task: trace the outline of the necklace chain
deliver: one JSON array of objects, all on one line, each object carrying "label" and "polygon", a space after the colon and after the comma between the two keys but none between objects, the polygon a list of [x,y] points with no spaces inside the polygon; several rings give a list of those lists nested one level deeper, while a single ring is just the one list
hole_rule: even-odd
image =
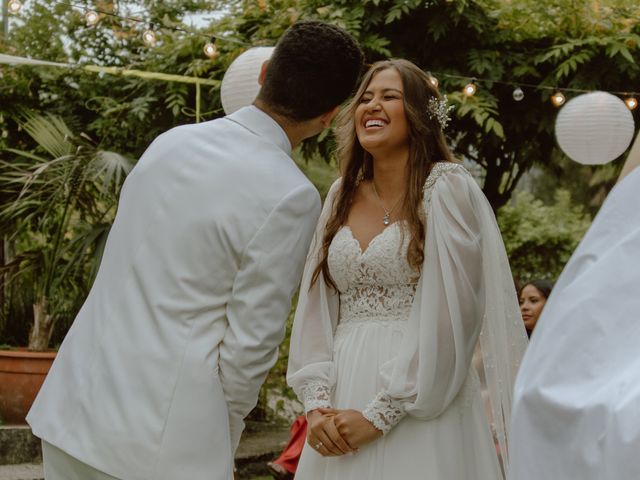
[{"label": "necklace chain", "polygon": [[372,189],[380,205],[385,213],[383,217],[383,224],[387,227],[390,223],[390,217],[393,212],[399,204],[403,197],[404,196],[400,196],[390,210],[387,210],[376,188],[375,183],[372,179],[371,181]]}]

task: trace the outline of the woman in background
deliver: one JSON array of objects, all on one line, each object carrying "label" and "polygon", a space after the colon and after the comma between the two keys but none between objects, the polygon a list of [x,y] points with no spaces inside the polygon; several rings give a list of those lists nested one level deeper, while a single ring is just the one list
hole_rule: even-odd
[{"label": "woman in background", "polygon": [[521,312],[526,331],[530,337],[540,316],[553,287],[553,285],[549,280],[539,279],[525,283],[518,293]]}]

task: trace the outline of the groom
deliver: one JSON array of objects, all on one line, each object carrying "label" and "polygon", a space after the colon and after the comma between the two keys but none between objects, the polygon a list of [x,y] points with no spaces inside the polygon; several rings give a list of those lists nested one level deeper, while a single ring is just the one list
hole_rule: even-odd
[{"label": "groom", "polygon": [[286,318],[320,208],[319,194],[291,160],[291,151],[302,141],[327,128],[338,108],[354,88],[364,60],[356,41],[341,29],[321,22],[303,22],[293,25],[280,40],[268,64],[261,73],[262,88],[254,104],[222,119],[173,129],[154,140],[127,179],[121,193],[119,207],[93,288],[61,347],[56,360],[27,418],[35,434],[43,440],[45,479],[226,480],[232,479],[233,459],[244,425],[243,419],[255,405],[259,389],[276,357]]}]

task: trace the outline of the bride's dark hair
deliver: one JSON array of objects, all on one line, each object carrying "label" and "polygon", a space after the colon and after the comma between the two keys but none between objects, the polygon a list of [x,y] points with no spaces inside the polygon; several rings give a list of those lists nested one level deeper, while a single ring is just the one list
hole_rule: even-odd
[{"label": "bride's dark hair", "polygon": [[430,115],[428,110],[429,100],[434,97],[441,98],[428,75],[411,62],[401,59],[392,59],[374,63],[364,76],[356,94],[342,110],[336,120],[337,155],[342,177],[341,183],[332,206],[332,210],[325,228],[321,250],[321,259],[312,276],[312,286],[322,272],[326,284],[336,290],[336,286],[330,274],[327,262],[329,247],[338,230],[346,223],[351,204],[360,180],[373,180],[373,158],[360,144],[356,135],[355,124],[355,111],[372,78],[381,71],[392,68],[399,73],[403,83],[405,113],[409,127],[410,152],[407,164],[407,179],[406,192],[401,211],[406,212],[410,241],[407,254],[408,262],[416,271],[420,271],[424,256],[424,242],[425,232],[422,209],[423,186],[434,163],[444,161],[454,161],[437,118]]}]

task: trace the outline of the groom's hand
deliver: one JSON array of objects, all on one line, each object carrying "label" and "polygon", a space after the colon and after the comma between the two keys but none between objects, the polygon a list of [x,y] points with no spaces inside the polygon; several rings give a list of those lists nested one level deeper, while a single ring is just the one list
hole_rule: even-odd
[{"label": "groom's hand", "polygon": [[332,419],[341,437],[352,447],[357,448],[365,444],[375,440],[382,436],[382,432],[375,427],[371,422],[364,417],[360,411],[354,410],[341,410],[333,415]]},{"label": "groom's hand", "polygon": [[307,416],[308,427],[307,432],[307,441],[311,447],[323,456],[338,456],[356,451],[342,437],[339,433],[336,426],[332,420],[338,411],[337,410],[320,408],[309,412]]}]

